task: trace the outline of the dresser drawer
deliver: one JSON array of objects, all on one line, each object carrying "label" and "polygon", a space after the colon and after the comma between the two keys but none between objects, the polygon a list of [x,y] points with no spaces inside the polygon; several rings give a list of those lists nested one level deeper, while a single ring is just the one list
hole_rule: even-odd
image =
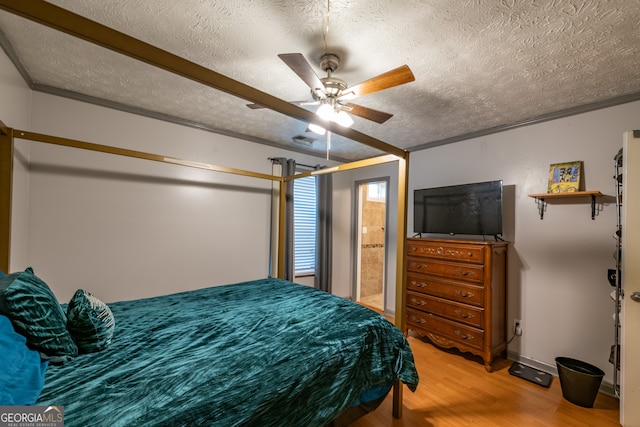
[{"label": "dresser drawer", "polygon": [[484,310],[481,308],[449,301],[419,293],[413,292],[407,292],[407,306],[439,315],[452,320],[458,321],[484,330]]},{"label": "dresser drawer", "polygon": [[478,265],[450,262],[438,260],[416,257],[408,257],[407,262],[407,270],[416,272],[472,282],[482,284],[484,281],[484,269],[482,265]]},{"label": "dresser drawer", "polygon": [[[478,349],[482,349],[484,342],[484,333],[482,330],[451,321],[430,313],[426,313],[411,309],[407,309],[407,323],[409,328],[414,327],[419,331],[423,331],[430,332],[440,337]],[[447,344],[441,342],[438,344]]]},{"label": "dresser drawer", "polygon": [[484,264],[484,247],[481,245],[471,245],[462,243],[446,242],[440,242],[424,240],[408,240],[408,256],[425,256],[445,260],[459,261],[469,263]]},{"label": "dresser drawer", "polygon": [[484,303],[484,288],[468,284],[452,281],[441,280],[434,277],[408,272],[407,277],[407,290],[418,292],[450,300],[483,307]]}]

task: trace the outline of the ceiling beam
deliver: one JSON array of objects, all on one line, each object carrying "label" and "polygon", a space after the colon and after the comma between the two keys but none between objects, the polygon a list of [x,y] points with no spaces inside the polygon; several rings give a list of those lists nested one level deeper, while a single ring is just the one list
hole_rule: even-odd
[{"label": "ceiling beam", "polygon": [[399,148],[350,128],[346,128],[319,118],[315,113],[273,96],[149,44],[45,1],[39,0],[24,1],[0,0],[0,9],[87,41],[132,58],[257,104],[261,105],[288,116],[309,123],[314,123],[344,137],[384,152],[404,158],[408,155],[407,151]]}]

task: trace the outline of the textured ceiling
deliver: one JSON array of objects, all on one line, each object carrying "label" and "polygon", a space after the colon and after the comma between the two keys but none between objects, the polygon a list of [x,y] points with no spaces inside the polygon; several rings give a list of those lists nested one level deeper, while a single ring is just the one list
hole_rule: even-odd
[{"label": "textured ceiling", "polygon": [[[358,104],[394,114],[385,124],[378,124],[355,116],[353,129],[409,151],[555,116],[640,99],[640,1],[623,0],[554,0],[528,1],[506,0],[331,0],[326,50],[339,55],[343,61],[335,74],[351,86],[406,63],[413,71],[416,81],[355,99]],[[302,53],[323,78],[318,59],[325,50],[324,28],[328,4],[326,0],[273,0],[260,2],[249,0],[57,0],[49,2],[108,26],[286,101],[310,99],[309,87],[276,56],[281,53]],[[1,10],[0,25],[4,46],[34,89],[94,100],[140,112],[270,144],[287,146],[324,155],[326,138],[305,131],[306,123],[267,109],[251,110],[244,100],[153,67]],[[333,158],[355,160],[381,153],[369,147],[334,134],[331,152]],[[299,135],[316,139],[312,142],[294,142]]]}]

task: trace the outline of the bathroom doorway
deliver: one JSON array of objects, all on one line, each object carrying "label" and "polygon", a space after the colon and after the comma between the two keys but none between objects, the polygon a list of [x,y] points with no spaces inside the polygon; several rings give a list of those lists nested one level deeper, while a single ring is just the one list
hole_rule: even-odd
[{"label": "bathroom doorway", "polygon": [[384,311],[386,282],[385,278],[387,229],[387,200],[388,178],[363,181],[356,183],[357,199],[356,220],[357,224],[356,265],[356,301],[379,311]]}]

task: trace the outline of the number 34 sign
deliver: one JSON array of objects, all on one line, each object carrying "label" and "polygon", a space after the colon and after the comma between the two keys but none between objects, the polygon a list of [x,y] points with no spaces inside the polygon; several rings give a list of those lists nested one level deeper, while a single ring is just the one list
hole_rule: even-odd
[{"label": "number 34 sign", "polygon": [[550,165],[548,188],[548,193],[554,193],[573,192],[580,191],[582,182],[582,177],[583,161],[575,161],[573,162],[559,163]]}]

